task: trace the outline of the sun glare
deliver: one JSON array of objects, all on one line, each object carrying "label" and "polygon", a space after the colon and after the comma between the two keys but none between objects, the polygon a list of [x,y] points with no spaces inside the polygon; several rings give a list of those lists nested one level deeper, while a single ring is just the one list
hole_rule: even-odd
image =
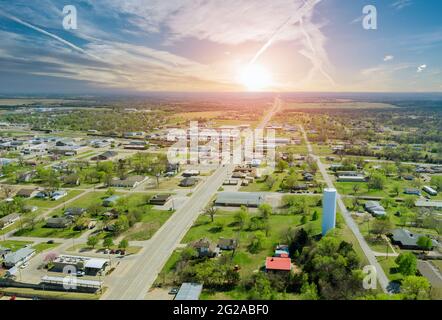
[{"label": "sun glare", "polygon": [[270,73],[266,69],[259,65],[253,65],[253,64],[246,67],[241,71],[239,79],[241,84],[245,86],[249,91],[260,91],[264,90],[268,88],[272,85],[272,77]]}]

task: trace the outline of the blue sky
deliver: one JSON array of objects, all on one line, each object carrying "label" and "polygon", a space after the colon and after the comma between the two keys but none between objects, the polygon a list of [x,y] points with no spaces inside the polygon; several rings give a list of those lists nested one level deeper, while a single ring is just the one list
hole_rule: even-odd
[{"label": "blue sky", "polygon": [[[251,64],[262,66],[256,75],[271,78],[262,90],[289,91],[392,91],[397,92],[442,91],[442,1],[432,0],[217,0],[74,0],[66,2],[51,0],[28,1],[20,0],[11,1],[0,0],[0,93],[101,93],[163,91],[241,91],[247,88],[241,75]],[[377,9],[378,30],[365,30],[362,26],[362,7],[373,4]],[[63,5],[75,5],[78,16],[78,30],[63,30]]]}]

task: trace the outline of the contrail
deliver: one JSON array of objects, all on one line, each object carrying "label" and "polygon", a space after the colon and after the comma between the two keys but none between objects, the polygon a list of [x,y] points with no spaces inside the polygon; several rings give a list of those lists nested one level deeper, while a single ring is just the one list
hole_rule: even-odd
[{"label": "contrail", "polygon": [[98,60],[102,59],[92,54],[70,42],[56,35],[38,27],[31,24],[22,20],[21,19],[6,13],[2,12],[0,12],[0,16],[1,15],[22,25],[41,33],[54,39],[62,43],[78,52],[82,53],[91,57]]},{"label": "contrail", "polygon": [[289,24],[293,24],[297,22],[302,19],[303,16],[319,2],[322,0],[307,0],[301,8],[297,11],[295,15],[291,16],[290,16],[285,20],[283,24],[281,24],[271,36],[270,38],[261,49],[257,52],[253,58],[249,63],[249,65],[251,65],[256,62],[256,61],[270,46],[273,42],[277,35]]}]

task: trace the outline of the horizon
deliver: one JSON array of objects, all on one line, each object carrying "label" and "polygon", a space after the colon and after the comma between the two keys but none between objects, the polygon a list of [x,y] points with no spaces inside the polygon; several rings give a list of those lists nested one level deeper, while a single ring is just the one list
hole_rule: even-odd
[{"label": "horizon", "polygon": [[[270,3],[259,0],[250,2],[182,1],[164,3],[154,0],[133,0],[124,2],[111,0],[89,1],[72,0],[69,5],[76,11],[63,11],[66,7],[52,0],[47,0],[36,3],[0,0],[0,34],[3,39],[0,52],[0,95],[36,94],[131,95],[158,93],[230,93],[234,92],[315,93],[442,93],[441,21],[438,13],[442,7],[441,1],[388,0],[356,1],[341,7],[337,0],[280,0]],[[364,24],[368,14],[364,13],[366,4],[375,7],[375,29],[367,29]],[[67,27],[74,17],[75,25]],[[412,22],[417,20],[421,22],[418,26]]]}]

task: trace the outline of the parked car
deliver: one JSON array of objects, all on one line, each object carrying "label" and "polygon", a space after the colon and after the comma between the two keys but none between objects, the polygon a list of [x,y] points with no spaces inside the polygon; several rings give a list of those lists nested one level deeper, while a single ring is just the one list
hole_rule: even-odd
[{"label": "parked car", "polygon": [[169,292],[170,295],[176,295],[178,293],[179,289],[177,288],[172,288]]},{"label": "parked car", "polygon": [[78,276],[76,277],[82,277],[86,274],[85,273],[84,271],[77,271],[76,275]]}]

